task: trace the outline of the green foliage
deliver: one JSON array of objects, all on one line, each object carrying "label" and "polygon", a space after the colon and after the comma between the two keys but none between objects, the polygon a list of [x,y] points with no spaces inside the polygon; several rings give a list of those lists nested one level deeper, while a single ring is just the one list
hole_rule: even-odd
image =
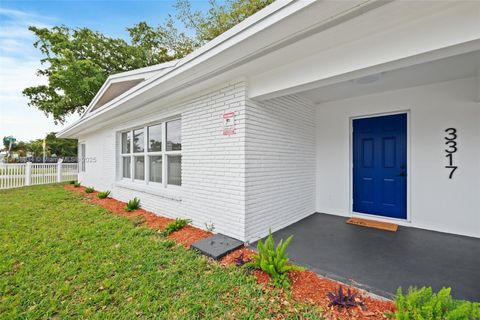
[{"label": "green foliage", "polygon": [[110,194],[111,192],[107,190],[108,191],[103,191],[98,193],[97,196],[99,199],[103,199],[107,198]]},{"label": "green foliage", "polygon": [[74,185],[76,182],[76,180],[73,180],[69,181],[70,186],[71,185]]},{"label": "green foliage", "polygon": [[129,41],[108,37],[98,32],[85,28],[70,28],[66,26],[57,26],[50,28],[29,27],[36,37],[34,47],[39,49],[43,57],[41,61],[45,68],[38,70],[37,74],[48,78],[48,84],[35,86],[24,89],[23,93],[29,100],[29,105],[37,108],[53,118],[55,122],[64,122],[66,116],[75,113],[82,113],[93,98],[109,75],[165,62],[184,57],[195,49],[219,35],[245,19],[249,16],[273,2],[273,0],[227,0],[223,5],[218,5],[212,0],[208,12],[192,11],[189,0],[176,0],[176,18],[184,23],[185,31],[179,31],[175,20],[171,16],[159,26],[153,27],[144,22],[140,22],[127,30],[129,34]]},{"label": "green foliage", "polygon": [[165,235],[169,235],[172,233],[181,229],[192,222],[190,219],[184,219],[178,218],[174,221],[168,224],[163,232]]},{"label": "green foliage", "polygon": [[397,310],[393,317],[398,320],[434,320],[438,319],[455,320],[480,319],[480,304],[471,302],[453,299],[450,294],[451,288],[442,288],[438,293],[434,293],[431,287],[423,287],[419,289],[415,288],[410,288],[407,295],[404,295],[401,288],[399,288],[395,299],[395,303]]},{"label": "green foliage", "polygon": [[81,183],[79,182],[75,182],[74,185],[75,188],[77,188],[81,186]]},{"label": "green foliage", "polygon": [[[77,156],[78,139],[71,139],[57,138],[56,133],[52,132],[45,137],[46,143],[46,148],[47,156],[51,156],[53,155],[66,157],[67,156]],[[40,154],[35,152],[34,148],[30,147],[29,150],[34,154],[39,156]],[[43,143],[42,139],[39,139],[37,143],[39,144]]]},{"label": "green foliage", "polygon": [[109,75],[171,60],[174,58],[167,54],[167,48],[154,48],[144,47],[142,42],[138,41],[134,46],[122,39],[112,38],[86,28],[69,28],[65,26],[56,26],[50,29],[31,26],[29,30],[33,32],[37,39],[33,46],[39,49],[44,57],[41,61],[46,67],[37,71],[38,75],[48,77],[48,84],[31,87],[24,89],[23,93],[29,100],[29,105],[36,107],[48,115],[52,115],[56,123],[65,121],[65,116],[76,112],[80,113],[84,111],[84,107],[88,105]]},{"label": "green foliage", "polygon": [[96,205],[83,202],[77,194],[64,189],[61,185],[44,185],[0,191],[0,302],[0,319],[7,319],[302,319],[320,319],[320,311],[310,306],[300,305],[277,291],[264,291],[253,278],[234,268],[225,268],[158,235],[157,231],[133,226],[131,219],[111,214],[106,210]]},{"label": "green foliage", "polygon": [[177,18],[189,29],[194,30],[195,34],[195,39],[194,43],[198,45],[202,45],[215,38],[244,20],[261,9],[274,2],[274,0],[227,0],[221,5],[217,4],[215,0],[209,0],[210,8],[206,13],[199,11],[192,11],[190,0],[177,0],[175,7],[177,10]]},{"label": "green foliage", "polygon": [[85,190],[86,193],[93,193],[95,191],[93,187],[86,187]]},{"label": "green foliage", "polygon": [[125,211],[131,212],[132,211],[136,210],[140,208],[140,198],[139,200],[136,196],[134,199],[128,201],[127,205],[125,207]]},{"label": "green foliage", "polygon": [[[71,139],[57,138],[55,132],[51,132],[45,137],[46,145],[45,155],[50,156],[54,155],[57,156],[62,157],[73,156],[71,157],[77,156],[77,149],[78,141],[75,139]],[[15,152],[22,157],[27,156],[27,153],[30,153],[34,156],[43,156],[43,139],[37,139],[26,142],[24,141],[13,142],[11,149],[11,152]],[[3,137],[4,150],[8,150],[8,146],[9,142],[5,140],[8,137]]]},{"label": "green foliage", "polygon": [[270,275],[276,287],[281,287],[288,288],[290,284],[288,277],[288,272],[294,270],[305,270],[302,267],[288,264],[289,260],[288,255],[285,251],[292,240],[293,236],[288,237],[286,241],[281,240],[276,247],[275,244],[271,231],[264,244],[260,239],[257,246],[258,253],[253,257],[254,261],[246,264],[246,266],[258,268],[264,271]]}]

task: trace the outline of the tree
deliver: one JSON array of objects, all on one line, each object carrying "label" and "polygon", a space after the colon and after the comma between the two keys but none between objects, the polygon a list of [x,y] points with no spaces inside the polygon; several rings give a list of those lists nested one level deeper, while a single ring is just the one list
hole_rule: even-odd
[{"label": "tree", "polygon": [[208,12],[193,11],[188,0],[177,0],[175,7],[177,11],[176,18],[185,24],[185,32],[178,30],[171,15],[162,25],[154,28],[145,22],[141,22],[128,29],[130,38],[128,42],[122,39],[111,38],[87,28],[70,28],[66,26],[47,28],[28,27],[37,38],[33,45],[41,51],[43,57],[41,61],[45,67],[37,71],[37,75],[47,77],[49,84],[25,88],[23,93],[29,100],[29,105],[42,111],[48,116],[52,116],[55,123],[63,123],[67,115],[84,112],[85,108],[93,98],[109,75],[156,64],[180,58],[229,29],[249,16],[273,2],[273,0],[227,0],[225,4],[219,5],[213,0],[211,0]]},{"label": "tree", "polygon": [[71,139],[57,138],[55,133],[51,131],[46,137],[46,146],[49,157],[54,155],[60,157],[77,156],[77,149],[78,141],[75,139]]},{"label": "tree", "polygon": [[193,11],[189,0],[177,0],[175,7],[178,11],[177,18],[189,29],[193,29],[196,34],[196,43],[200,46],[215,38],[263,8],[275,1],[273,0],[228,0],[222,5],[218,5],[215,0],[209,0],[210,8],[206,13],[199,11]]},{"label": "tree", "polygon": [[[109,75],[171,60],[174,58],[167,53],[167,48],[153,48],[146,37],[146,44],[141,37],[136,35],[138,39],[133,46],[121,39],[113,39],[85,28],[71,29],[65,26],[49,28],[29,27],[38,39],[34,44],[44,56],[41,62],[48,67],[38,70],[38,75],[48,77],[48,85],[41,85],[24,89],[23,94],[29,98],[29,105],[36,107],[48,115],[52,115],[56,122],[63,122],[66,115],[76,112],[81,113],[91,100]],[[149,30],[137,28],[131,32],[146,32]]]},{"label": "tree", "polygon": [[[54,155],[60,157],[66,157],[70,156],[73,157],[77,156],[77,145],[78,143],[76,139],[71,139],[57,138],[56,133],[52,132],[45,137],[46,143],[46,155],[50,156]],[[28,142],[20,141],[12,143],[11,151],[16,153],[22,157],[27,156],[27,153],[30,153],[34,156],[43,156],[43,139],[36,139]],[[3,137],[4,150],[8,152],[9,144],[9,137]]]}]

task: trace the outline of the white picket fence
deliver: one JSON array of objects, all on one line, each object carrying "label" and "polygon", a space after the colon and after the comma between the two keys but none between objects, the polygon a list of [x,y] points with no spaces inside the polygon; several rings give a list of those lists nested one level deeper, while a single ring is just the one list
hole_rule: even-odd
[{"label": "white picket fence", "polygon": [[15,188],[32,185],[55,183],[72,180],[76,180],[78,175],[78,163],[61,163],[63,162],[42,164],[26,162],[28,163],[14,164],[0,164],[0,189],[6,189]]}]

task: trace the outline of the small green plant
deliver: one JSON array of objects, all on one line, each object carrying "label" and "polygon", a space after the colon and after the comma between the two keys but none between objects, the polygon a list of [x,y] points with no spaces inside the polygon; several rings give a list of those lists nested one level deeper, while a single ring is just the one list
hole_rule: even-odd
[{"label": "small green plant", "polygon": [[164,231],[165,236],[166,235],[170,235],[172,233],[181,229],[192,222],[190,219],[184,219],[178,218],[174,221],[172,222],[167,225]]},{"label": "small green plant", "polygon": [[74,185],[76,182],[76,180],[73,180],[69,181],[69,184]]},{"label": "small green plant", "polygon": [[212,232],[214,231],[215,227],[213,223],[214,222],[207,223],[206,221],[205,223],[205,227],[207,231]]},{"label": "small green plant", "polygon": [[95,191],[93,187],[86,187],[85,190],[86,193],[93,193]]},{"label": "small green plant", "polygon": [[81,186],[81,183],[79,182],[75,182],[74,185],[75,188],[77,188]]},{"label": "small green plant", "polygon": [[128,201],[127,205],[125,206],[125,210],[129,212],[136,210],[140,208],[140,198],[139,200],[136,196],[134,199]]},{"label": "small green plant", "polygon": [[110,191],[106,190],[108,191],[99,192],[97,195],[97,196],[99,199],[103,199],[107,198],[110,194]]},{"label": "small green plant", "polygon": [[286,241],[281,240],[276,247],[275,244],[271,231],[264,244],[260,239],[257,246],[258,254],[254,255],[253,262],[246,263],[245,266],[250,267],[258,268],[264,271],[270,275],[276,287],[281,287],[288,288],[290,284],[288,277],[288,272],[295,270],[304,270],[303,267],[288,264],[289,261],[288,254],[284,252],[292,240],[293,236],[288,237]]},{"label": "small green plant", "polygon": [[456,300],[451,297],[451,288],[442,288],[438,293],[434,293],[431,287],[423,287],[419,289],[415,288],[409,288],[408,294],[404,295],[401,288],[398,289],[395,300],[395,304],[397,310],[393,316],[396,320],[419,320],[452,319],[480,319],[480,304],[472,302],[460,300]]}]

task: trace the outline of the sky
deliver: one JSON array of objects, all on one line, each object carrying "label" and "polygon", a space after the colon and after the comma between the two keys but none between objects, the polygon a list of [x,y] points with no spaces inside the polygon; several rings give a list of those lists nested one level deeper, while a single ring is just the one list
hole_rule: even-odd
[{"label": "sky", "polygon": [[[65,125],[55,125],[53,119],[37,109],[27,105],[28,101],[22,94],[23,88],[47,83],[46,79],[36,76],[36,72],[41,66],[40,62],[41,56],[38,50],[33,47],[34,37],[28,29],[30,25],[41,27],[52,27],[58,25],[65,25],[69,27],[87,27],[112,37],[128,38],[128,34],[125,29],[141,21],[145,21],[152,25],[161,24],[170,14],[175,16],[174,1],[160,0],[138,0],[134,1],[126,0],[58,0],[54,1],[40,0],[0,0],[0,138],[11,135],[19,141],[25,141],[42,138],[49,132],[57,132],[77,120],[80,116],[76,115],[68,117]],[[208,10],[208,0],[192,0],[192,8],[200,10]]]}]

